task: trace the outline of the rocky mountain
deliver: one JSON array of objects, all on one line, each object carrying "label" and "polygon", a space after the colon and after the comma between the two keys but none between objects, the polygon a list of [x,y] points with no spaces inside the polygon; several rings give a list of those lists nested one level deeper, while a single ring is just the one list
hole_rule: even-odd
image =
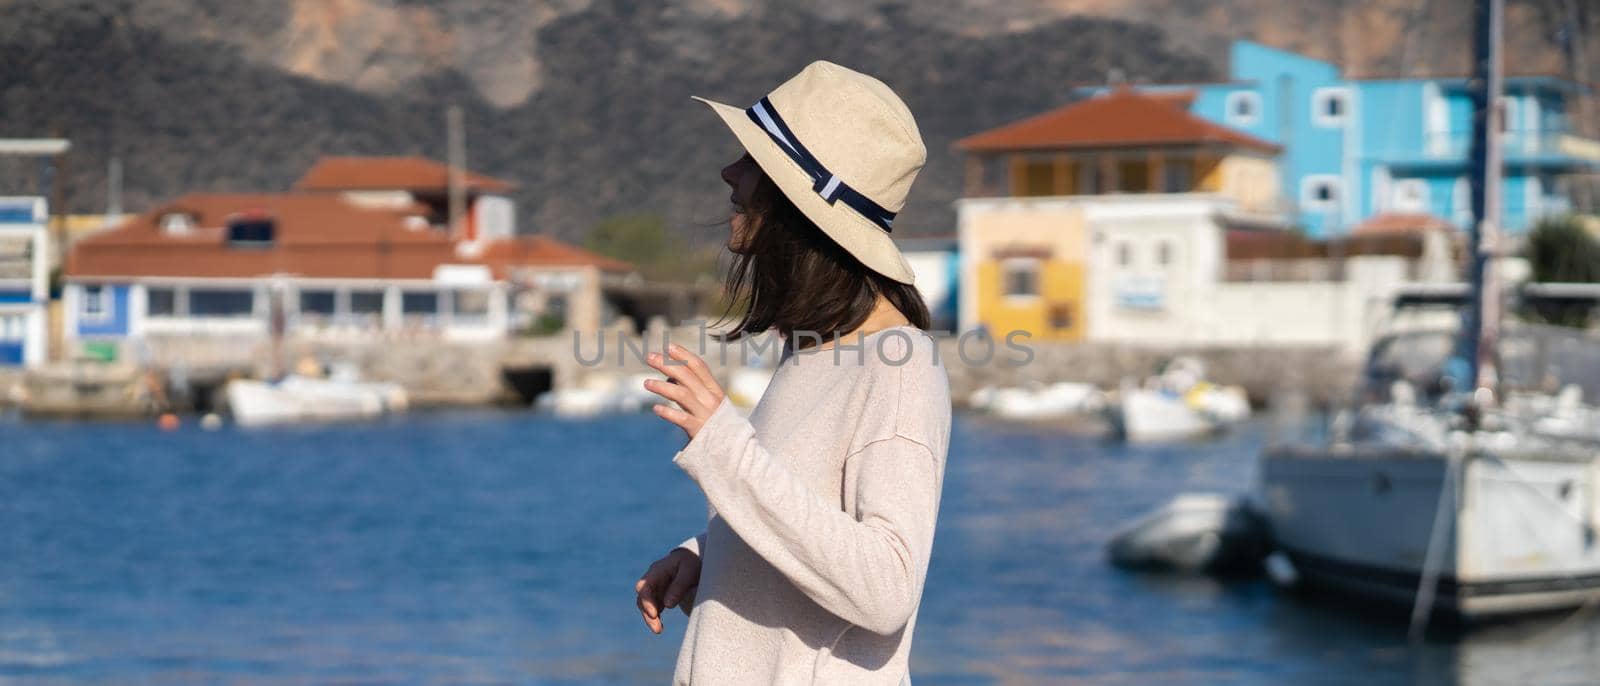
[{"label": "rocky mountain", "polygon": [[[320,154],[414,154],[443,157],[445,107],[456,103],[466,110],[469,167],[517,181],[524,228],[576,237],[601,218],[625,212],[653,212],[702,237],[715,233],[727,206],[715,172],[738,148],[716,120],[686,98],[695,93],[737,103],[749,102],[812,59],[830,59],[879,76],[901,93],[916,113],[930,149],[929,165],[898,228],[906,233],[949,232],[960,179],[959,160],[948,147],[958,137],[1066,101],[1071,84],[1103,81],[1112,70],[1147,81],[1212,78],[1222,72],[1228,40],[1243,36],[1338,61],[1356,72],[1465,72],[1466,3],[1429,0],[1145,0],[1137,3],[1108,0],[827,0],[797,4],[780,0],[290,0],[254,4],[221,0],[0,0],[0,137],[63,132],[77,144],[64,179],[74,211],[103,208],[106,162],[118,156],[125,167],[125,205],[136,209],[188,190],[283,189]],[[1574,0],[1513,0],[1509,11],[1512,61],[1521,70],[1560,71],[1566,63],[1554,37]],[[29,187],[35,168],[0,160],[0,188]],[[1600,56],[1599,30],[1582,42],[1590,55]]]}]

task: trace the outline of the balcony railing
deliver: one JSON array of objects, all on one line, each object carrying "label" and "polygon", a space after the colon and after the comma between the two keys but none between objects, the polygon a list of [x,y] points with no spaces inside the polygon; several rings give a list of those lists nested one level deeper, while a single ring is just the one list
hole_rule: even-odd
[{"label": "balcony railing", "polygon": [[[1600,162],[1600,141],[1580,137],[1561,130],[1514,129],[1502,134],[1502,151],[1508,158],[1525,157],[1572,157]],[[1421,156],[1425,158],[1442,159],[1463,159],[1470,153],[1472,134],[1468,130],[1424,133]],[[1416,155],[1415,151],[1399,150],[1390,150],[1394,156]]]}]

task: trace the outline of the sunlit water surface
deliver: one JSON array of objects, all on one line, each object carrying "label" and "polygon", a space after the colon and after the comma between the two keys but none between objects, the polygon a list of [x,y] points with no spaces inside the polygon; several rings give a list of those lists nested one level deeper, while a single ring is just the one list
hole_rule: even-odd
[{"label": "sunlit water surface", "polygon": [[[144,425],[29,424],[0,419],[0,684],[198,684],[664,684],[671,673],[684,621],[674,610],[661,636],[647,633],[634,610],[632,584],[647,563],[702,526],[705,509],[696,487],[669,460],[682,438],[650,415],[567,422],[525,413],[465,412],[416,415],[388,423],[272,431],[160,431]],[[1131,447],[1045,428],[1009,426],[957,416],[937,539],[915,640],[912,675],[916,684],[1452,684],[1593,683],[1600,678],[1600,621],[1590,616],[1509,624],[1408,647],[1403,626],[1370,618],[1360,604],[1298,601],[1259,581],[1227,582],[1122,572],[1105,564],[1102,549],[1109,531],[1182,491],[1248,489],[1265,426],[1256,424],[1214,441],[1163,447]]]}]

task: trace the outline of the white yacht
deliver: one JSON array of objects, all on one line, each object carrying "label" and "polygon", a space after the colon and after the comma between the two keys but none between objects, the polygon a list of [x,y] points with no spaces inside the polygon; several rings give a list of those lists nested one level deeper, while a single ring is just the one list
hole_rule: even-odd
[{"label": "white yacht", "polygon": [[1303,584],[1383,599],[1468,619],[1560,608],[1600,599],[1600,411],[1583,400],[1600,398],[1600,341],[1573,329],[1531,326],[1507,331],[1500,345],[1503,403],[1464,413],[1445,391],[1443,369],[1456,337],[1454,332],[1414,332],[1387,337],[1373,346],[1362,391],[1363,405],[1340,418],[1325,445],[1280,447],[1263,452],[1259,504],[1269,521],[1276,547],[1288,556]]}]

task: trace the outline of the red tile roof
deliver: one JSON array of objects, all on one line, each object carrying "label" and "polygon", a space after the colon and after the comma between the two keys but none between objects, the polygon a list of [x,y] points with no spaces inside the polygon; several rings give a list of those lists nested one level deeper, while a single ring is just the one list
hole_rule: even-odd
[{"label": "red tile roof", "polygon": [[1124,87],[1110,92],[962,139],[955,144],[958,149],[970,152],[987,152],[1087,148],[1131,147],[1173,145],[1219,144],[1276,153],[1280,146],[1242,132],[1210,122],[1175,106],[1180,94],[1146,94]]},{"label": "red tile roof", "polygon": [[[390,278],[431,279],[436,267],[446,264],[484,264],[500,274],[509,266],[593,266],[608,271],[630,271],[632,266],[543,236],[527,236],[489,243],[479,257],[458,256],[456,240],[419,217],[426,208],[414,207],[395,209],[357,207],[330,193],[287,193],[283,194],[190,194],[130,219],[115,228],[77,241],[68,257],[65,273],[73,277],[172,277],[247,278],[284,274],[321,278],[382,279]],[[229,246],[225,227],[231,216],[257,214],[274,218],[274,240],[270,247]],[[185,234],[164,233],[159,226],[162,216],[179,211],[193,216],[195,229]]]},{"label": "red tile roof", "polygon": [[1446,220],[1431,214],[1421,213],[1384,212],[1375,215],[1353,227],[1352,233],[1363,234],[1394,233],[1439,230],[1455,230],[1454,226]]},{"label": "red tile roof", "polygon": [[522,265],[559,266],[577,266],[592,265],[604,271],[619,272],[633,271],[633,264],[600,255],[546,236],[530,235],[490,243],[478,260],[499,272],[507,267]]},{"label": "red tile roof", "polygon": [[[295,183],[295,189],[312,191],[371,190],[419,190],[445,192],[448,188],[448,165],[420,157],[324,157]],[[509,182],[468,171],[464,177],[467,189],[498,193],[511,190],[515,186]]]},{"label": "red tile roof", "polygon": [[1199,93],[1194,90],[1170,90],[1168,91],[1146,91],[1141,94],[1155,100],[1161,101],[1185,111],[1192,105]]}]

